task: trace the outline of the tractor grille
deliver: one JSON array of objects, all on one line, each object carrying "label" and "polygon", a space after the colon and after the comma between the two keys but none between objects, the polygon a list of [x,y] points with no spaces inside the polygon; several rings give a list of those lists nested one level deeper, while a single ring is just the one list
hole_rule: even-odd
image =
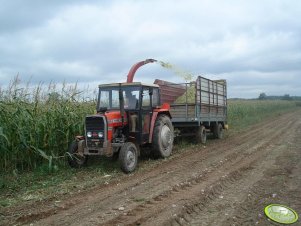
[{"label": "tractor grille", "polygon": [[87,142],[87,147],[92,148],[93,150],[93,148],[97,149],[99,148],[103,148],[103,141],[99,140],[101,139],[95,140],[88,139]]},{"label": "tractor grille", "polygon": [[[88,148],[92,149],[96,148],[94,149],[102,148],[103,146],[103,141],[104,143],[106,129],[105,128],[105,121],[104,123],[105,117],[89,116],[87,117],[86,118],[85,126],[86,128],[86,143]],[[103,135],[104,136],[100,138],[98,134],[99,134],[100,131]],[[88,133],[92,134],[91,135],[89,138]]]},{"label": "tractor grille", "polygon": [[104,131],[104,120],[103,122],[104,118],[103,117],[89,116],[87,117],[86,118],[86,131]]}]

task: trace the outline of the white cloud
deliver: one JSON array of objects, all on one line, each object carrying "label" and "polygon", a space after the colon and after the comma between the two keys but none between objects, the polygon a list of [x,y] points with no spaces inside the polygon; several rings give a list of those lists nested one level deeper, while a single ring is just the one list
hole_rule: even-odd
[{"label": "white cloud", "polygon": [[[233,0],[229,1],[190,0],[186,1],[172,0],[136,1],[132,0],[120,1],[92,1],[88,2],[76,1],[52,1],[46,4],[35,1],[16,1],[9,3],[3,2],[0,12],[0,73],[1,83],[5,84],[18,73],[23,80],[33,77],[32,81],[37,82],[47,80],[86,83],[106,83],[126,80],[126,75],[132,64],[146,58],[155,58],[172,63],[188,71],[213,77],[225,76],[229,81],[229,94],[233,96],[255,97],[261,89],[268,89],[264,92],[282,95],[284,91],[300,96],[301,84],[294,81],[301,71],[301,24],[297,18],[301,13],[301,3],[297,1],[274,0],[260,1],[259,0],[238,2]],[[139,71],[135,79],[150,82],[158,75],[161,79],[179,81],[178,77],[156,65],[149,65]],[[284,84],[281,89],[275,89],[280,84]]]}]

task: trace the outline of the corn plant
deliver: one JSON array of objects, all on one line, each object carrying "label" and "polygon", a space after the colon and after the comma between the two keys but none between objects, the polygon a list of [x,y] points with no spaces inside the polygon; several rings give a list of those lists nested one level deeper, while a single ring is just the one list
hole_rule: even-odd
[{"label": "corn plant", "polygon": [[43,90],[42,84],[36,87],[31,89],[29,87],[21,88],[16,79],[5,91],[1,89],[0,104],[0,168],[2,172],[11,171],[15,169],[24,170],[32,170],[47,161],[51,169],[54,160],[63,158],[68,148],[69,143],[73,140],[75,135],[83,134],[83,123],[85,115],[93,113],[95,106],[95,101],[86,102],[78,99],[79,93],[76,86],[72,87],[63,85],[59,93],[53,85],[47,90]]}]

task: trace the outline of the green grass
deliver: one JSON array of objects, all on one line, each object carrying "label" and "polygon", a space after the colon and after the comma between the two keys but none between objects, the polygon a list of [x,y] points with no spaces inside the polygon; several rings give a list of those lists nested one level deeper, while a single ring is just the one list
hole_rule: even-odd
[{"label": "green grass", "polygon": [[25,201],[35,201],[44,200],[50,198],[52,199],[64,195],[72,194],[91,187],[101,184],[110,183],[111,180],[122,174],[119,168],[118,162],[107,158],[95,158],[89,162],[89,166],[84,168],[76,169],[71,168],[68,166],[62,166],[55,171],[49,172],[48,169],[48,164],[43,165],[30,172],[15,172],[12,174],[5,174],[0,177],[0,186],[3,185],[0,189],[0,206],[5,207],[14,206]]}]

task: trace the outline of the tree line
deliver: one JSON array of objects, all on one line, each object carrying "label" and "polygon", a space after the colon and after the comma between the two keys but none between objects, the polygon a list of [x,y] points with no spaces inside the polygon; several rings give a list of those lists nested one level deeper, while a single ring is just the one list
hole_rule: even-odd
[{"label": "tree line", "polygon": [[290,94],[285,94],[282,96],[269,96],[265,94],[267,93],[262,92],[264,93],[260,93],[258,99],[261,100],[290,100],[288,101],[295,100],[301,100],[301,97],[299,96],[290,96]]}]

